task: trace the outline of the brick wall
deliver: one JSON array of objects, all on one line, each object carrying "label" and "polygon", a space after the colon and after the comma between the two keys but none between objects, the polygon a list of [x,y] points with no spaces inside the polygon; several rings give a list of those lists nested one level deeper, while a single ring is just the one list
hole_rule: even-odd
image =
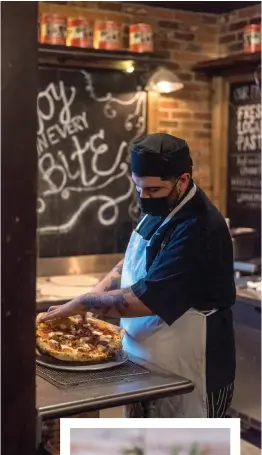
[{"label": "brick wall", "polygon": [[[257,18],[259,13],[259,8],[250,7],[240,11],[221,16],[207,14],[186,12],[138,5],[125,2],[73,2],[39,2],[39,13],[47,12],[68,15],[73,14],[86,15],[91,20],[98,19],[115,20],[122,23],[123,37],[123,46],[128,47],[128,25],[134,22],[143,21],[151,24],[153,28],[155,49],[161,56],[166,58],[172,68],[184,83],[184,89],[168,96],[160,96],[158,101],[157,118],[155,124],[156,132],[166,132],[182,137],[187,140],[190,146],[194,162],[194,178],[212,199],[211,152],[211,81],[202,76],[194,73],[191,68],[196,62],[218,57],[222,53],[231,53],[241,41],[239,21],[248,21],[253,16]],[[224,41],[228,35],[233,41]]]},{"label": "brick wall", "polygon": [[241,52],[243,48],[243,28],[247,25],[253,23],[261,23],[261,8],[260,3],[240,10],[236,10],[227,14],[221,15],[219,19],[219,52],[220,56],[229,55]]}]

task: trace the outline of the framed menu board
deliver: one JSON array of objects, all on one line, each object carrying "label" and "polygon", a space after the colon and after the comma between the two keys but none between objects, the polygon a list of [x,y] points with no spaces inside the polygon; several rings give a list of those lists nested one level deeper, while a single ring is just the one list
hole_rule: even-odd
[{"label": "framed menu board", "polygon": [[235,82],[230,84],[229,91],[228,139],[228,159],[227,212],[232,227],[253,227],[261,236],[261,127],[260,123],[261,119],[261,99],[260,88],[253,80],[245,82]]}]

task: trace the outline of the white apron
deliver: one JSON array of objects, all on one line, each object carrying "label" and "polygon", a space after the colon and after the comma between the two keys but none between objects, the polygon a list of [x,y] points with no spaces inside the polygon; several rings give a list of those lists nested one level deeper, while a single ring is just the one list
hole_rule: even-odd
[{"label": "white apron", "polygon": [[[216,310],[211,311],[205,314],[192,308],[183,315],[169,327],[158,315],[143,317],[121,319],[121,326],[126,332],[123,341],[124,350],[137,357],[148,361],[171,372],[192,380],[196,389],[191,393],[160,399],[155,402],[155,417],[189,417],[193,418],[202,417],[207,417],[206,388],[206,318]],[[132,234],[126,251],[121,280],[121,288],[127,288],[146,276],[146,247],[150,244],[160,228],[156,232],[149,241],[142,238],[135,230]],[[165,224],[195,195],[196,189],[195,184],[188,194],[163,222],[161,227]],[[144,218],[137,227],[138,229]],[[170,303],[175,305],[176,301]]]}]

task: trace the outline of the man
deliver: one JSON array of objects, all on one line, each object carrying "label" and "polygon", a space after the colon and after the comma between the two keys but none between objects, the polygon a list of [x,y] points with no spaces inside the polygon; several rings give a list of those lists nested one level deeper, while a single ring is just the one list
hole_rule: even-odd
[{"label": "man", "polygon": [[[97,314],[121,318],[121,325],[126,332],[123,342],[126,351],[138,357],[192,380],[196,387],[192,393],[155,401],[155,417],[224,417],[232,399],[235,370],[235,348],[231,307],[235,301],[235,288],[233,272],[233,255],[231,238],[225,220],[199,187],[194,184],[192,177],[192,162],[187,143],[182,139],[166,134],[151,134],[134,142],[131,149],[132,178],[135,184],[139,201],[144,215],[131,237],[123,260],[89,293],[79,297],[62,306],[52,307],[42,320],[72,315],[87,311]],[[129,407],[131,417],[141,417],[140,404]]]}]

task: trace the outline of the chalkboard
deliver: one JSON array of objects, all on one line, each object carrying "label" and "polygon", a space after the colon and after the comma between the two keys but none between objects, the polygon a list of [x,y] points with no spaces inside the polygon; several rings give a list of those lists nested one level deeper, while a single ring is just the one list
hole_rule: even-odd
[{"label": "chalkboard", "polygon": [[248,81],[239,83],[231,83],[230,88],[229,111],[229,135],[228,158],[228,181],[227,204],[227,215],[230,219],[232,227],[251,227],[257,230],[259,236],[261,232],[261,133],[260,129],[261,109],[261,102],[260,87],[253,81]]},{"label": "chalkboard", "polygon": [[124,251],[132,229],[132,225],[139,215],[139,211],[130,174],[130,165],[128,146],[134,138],[146,133],[147,115],[147,95],[138,87],[135,75],[117,71],[66,69],[42,67],[39,71],[39,90],[37,102],[38,125],[37,136],[38,170],[38,248],[40,257],[120,253]]}]

